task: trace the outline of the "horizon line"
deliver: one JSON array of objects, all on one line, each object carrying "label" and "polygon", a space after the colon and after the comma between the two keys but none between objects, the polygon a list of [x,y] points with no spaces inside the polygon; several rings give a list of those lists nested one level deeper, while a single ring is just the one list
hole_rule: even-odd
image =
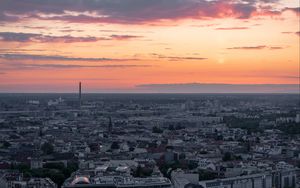
[{"label": "horizon line", "polygon": [[[82,93],[82,95],[87,94],[273,94],[275,95],[280,94],[291,94],[295,95],[296,94],[300,94],[300,90],[299,92],[86,92]],[[74,94],[78,95],[78,93],[76,92],[0,92],[0,94]]]}]

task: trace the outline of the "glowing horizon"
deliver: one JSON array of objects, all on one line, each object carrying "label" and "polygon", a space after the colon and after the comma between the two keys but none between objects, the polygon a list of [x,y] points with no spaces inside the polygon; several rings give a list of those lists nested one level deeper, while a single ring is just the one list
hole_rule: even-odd
[{"label": "glowing horizon", "polygon": [[[83,81],[86,92],[105,91],[140,91],[139,85],[189,84],[193,83],[208,84],[235,84],[239,85],[252,84],[299,84],[300,57],[299,52],[299,21],[300,11],[299,2],[291,0],[231,0],[227,1],[185,0],[113,0],[109,1],[101,0],[82,1],[78,0],[55,0],[51,1],[25,0],[0,0],[0,92],[65,92],[76,91],[76,86],[79,81]],[[155,89],[148,88],[147,92],[155,92]]]}]

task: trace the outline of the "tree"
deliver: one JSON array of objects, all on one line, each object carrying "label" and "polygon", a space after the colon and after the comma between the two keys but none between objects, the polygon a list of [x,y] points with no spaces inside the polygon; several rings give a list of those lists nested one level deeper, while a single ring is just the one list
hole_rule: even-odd
[{"label": "tree", "polygon": [[138,165],[138,166],[134,173],[134,177],[141,177],[142,175],[141,176],[142,172],[142,169],[140,165]]},{"label": "tree", "polygon": [[185,153],[180,153],[179,155],[179,159],[182,160],[184,160],[186,157]]},{"label": "tree", "polygon": [[46,163],[44,166],[44,168],[54,169],[61,170],[65,168],[64,165],[65,164],[61,162],[58,162],[54,163]]},{"label": "tree", "polygon": [[224,161],[228,161],[232,160],[232,156],[230,152],[226,152],[223,157],[222,160]]},{"label": "tree", "polygon": [[72,174],[71,173],[78,170],[78,165],[79,167],[78,162],[74,161],[69,161],[67,164],[67,168],[64,169],[66,170],[62,172],[64,173],[66,177],[68,177]]},{"label": "tree", "polygon": [[41,150],[42,150],[44,154],[48,155],[53,153],[54,149],[53,145],[51,143],[47,142],[42,145]]},{"label": "tree", "polygon": [[131,152],[132,152],[136,149],[134,147],[130,147],[129,150]]},{"label": "tree", "polygon": [[40,128],[39,132],[39,136],[42,137],[44,136],[42,129]]},{"label": "tree", "polygon": [[120,149],[119,143],[114,141],[111,145],[111,149],[114,150]]},{"label": "tree", "polygon": [[136,177],[146,177],[151,176],[152,172],[153,174],[153,169],[149,168],[144,168],[146,167],[142,168],[139,164],[136,170],[135,169],[133,176]]},{"label": "tree", "polygon": [[217,173],[204,170],[200,170],[199,173],[199,181],[209,180],[216,179],[218,177]]},{"label": "tree", "polygon": [[174,125],[172,124],[170,124],[168,128],[168,129],[172,131],[175,130]]},{"label": "tree", "polygon": [[192,170],[198,167],[198,163],[194,162],[190,162],[188,165],[188,169]]},{"label": "tree", "polygon": [[155,125],[152,129],[152,132],[155,133],[163,133],[163,130],[156,126]]},{"label": "tree", "polygon": [[157,146],[158,146],[156,142],[153,142],[148,144],[148,148],[157,148]]},{"label": "tree", "polygon": [[58,184],[59,187],[63,184],[64,180],[68,177],[65,177],[63,173],[59,170],[55,169],[50,169],[45,168],[41,169],[33,169],[30,171],[32,175],[32,177],[38,177],[45,178],[47,177],[51,179],[54,183]]},{"label": "tree", "polygon": [[251,149],[251,145],[249,141],[246,142],[247,151],[250,152]]},{"label": "tree", "polygon": [[231,128],[239,128],[247,130],[250,134],[254,132],[261,132],[262,130],[259,126],[260,119],[252,118],[238,118],[233,116],[223,117],[224,124],[225,123]]},{"label": "tree", "polygon": [[9,142],[5,141],[3,141],[3,148],[7,148],[11,146],[11,144]]},{"label": "tree", "polygon": [[178,130],[185,129],[185,126],[184,126],[180,124],[178,124],[177,126],[176,124],[175,130]]},{"label": "tree", "polygon": [[17,165],[13,165],[12,168],[12,169],[16,169],[23,173],[30,170],[30,166],[28,164],[24,163],[21,163]]},{"label": "tree", "polygon": [[260,143],[260,138],[258,137],[256,137],[256,143]]}]

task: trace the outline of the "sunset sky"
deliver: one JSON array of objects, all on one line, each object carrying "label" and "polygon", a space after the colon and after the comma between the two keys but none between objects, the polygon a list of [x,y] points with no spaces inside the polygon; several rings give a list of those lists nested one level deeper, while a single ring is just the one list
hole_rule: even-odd
[{"label": "sunset sky", "polygon": [[[0,92],[76,92],[78,82],[82,81],[84,92],[163,92],[164,88],[172,87],[170,92],[210,92],[216,90],[194,90],[190,87],[216,87],[223,86],[217,92],[227,92],[232,88],[237,88],[250,92],[260,92],[259,87],[268,87],[262,91],[271,92],[296,91],[299,83],[299,41],[300,15],[299,0],[0,0]],[[274,89],[271,84],[276,84]]]}]

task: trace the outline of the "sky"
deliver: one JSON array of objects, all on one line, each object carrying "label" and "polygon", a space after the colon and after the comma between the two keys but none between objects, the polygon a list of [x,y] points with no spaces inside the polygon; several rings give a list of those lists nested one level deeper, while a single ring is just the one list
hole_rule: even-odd
[{"label": "sky", "polygon": [[215,92],[248,92],[252,93],[261,92],[279,93],[284,92],[299,93],[300,59],[299,53],[300,31],[300,1],[296,0],[0,0],[0,92],[78,92],[78,82],[82,82],[84,92],[156,92],[196,93]]}]

